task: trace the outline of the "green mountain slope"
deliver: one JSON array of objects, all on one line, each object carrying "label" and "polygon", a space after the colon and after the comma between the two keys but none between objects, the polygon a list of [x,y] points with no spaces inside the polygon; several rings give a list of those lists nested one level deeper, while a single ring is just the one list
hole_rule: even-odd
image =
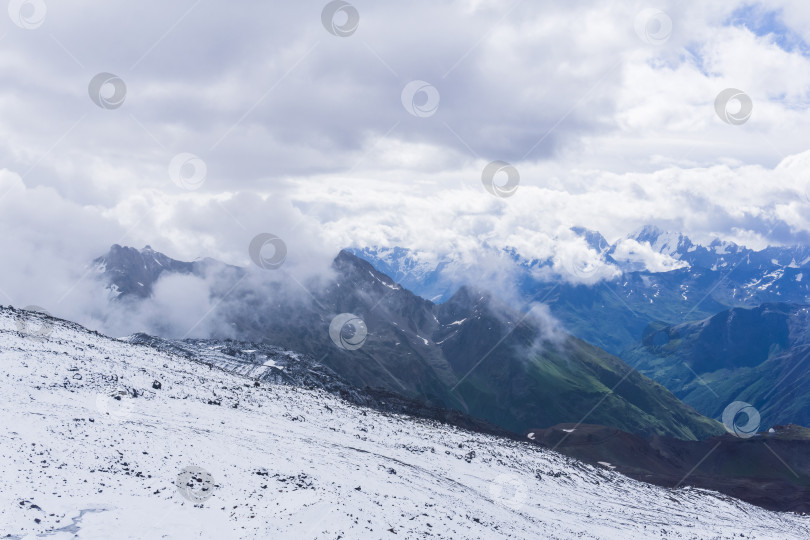
[{"label": "green mountain slope", "polygon": [[[435,304],[408,291],[358,257],[344,250],[333,260],[333,277],[322,281],[300,282],[282,272],[269,274],[260,269],[222,268],[210,264],[205,278],[212,282],[217,324],[210,338],[230,338],[279,346],[309,354],[356,387],[382,389],[437,406],[463,412],[516,433],[566,422],[593,422],[644,435],[659,434],[688,439],[700,439],[722,432],[722,427],[677,400],[667,389],[634,371],[624,362],[600,349],[554,329],[553,324],[541,317],[530,316],[486,293],[463,286],[444,304]],[[160,259],[164,273],[183,266],[150,251],[130,251],[131,257],[106,256],[103,276],[123,285],[152,261]],[[335,320],[346,315],[355,320],[338,319],[339,339],[359,340],[356,347],[341,347],[329,331]],[[116,301],[147,302],[150,296],[129,295]]]},{"label": "green mountain slope", "polygon": [[790,423],[810,425],[810,312],[807,306],[796,304],[764,304],[754,309],[737,308],[725,311],[703,321],[663,327],[647,333],[642,345],[627,352],[625,359],[645,374],[659,381],[681,399],[709,417],[718,418],[728,404],[734,401],[744,401],[759,409],[762,427]]},{"label": "green mountain slope", "polygon": [[[512,309],[486,293],[463,287],[445,304],[435,305],[400,287],[368,263],[344,251],[335,259],[336,281],[323,289],[313,289],[314,303],[294,306],[277,305],[273,310],[234,311],[233,325],[249,340],[261,336],[269,342],[309,353],[355,385],[382,388],[449,408],[454,408],[520,434],[533,427],[549,427],[562,422],[589,421],[640,434],[657,434],[689,439],[705,438],[722,432],[722,427],[680,402],[666,388],[634,371],[620,359],[569,335],[552,333],[545,322]],[[369,333],[363,346],[356,350],[342,350],[331,341],[327,329],[335,314],[349,312],[363,319]]]}]

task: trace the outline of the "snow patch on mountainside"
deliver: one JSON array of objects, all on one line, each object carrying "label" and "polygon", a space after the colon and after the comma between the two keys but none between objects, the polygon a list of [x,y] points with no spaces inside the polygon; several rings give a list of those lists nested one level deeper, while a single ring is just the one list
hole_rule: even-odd
[{"label": "snow patch on mountainside", "polygon": [[263,383],[145,346],[103,337],[72,324],[54,320],[46,340],[20,334],[12,311],[0,307],[0,337],[2,438],[0,445],[0,532],[12,538],[302,538],[764,538],[809,538],[810,520],[796,515],[772,513],[721,495],[695,489],[668,490],[631,480],[607,469],[588,466],[534,445],[477,434],[431,422],[359,408],[323,392]]}]

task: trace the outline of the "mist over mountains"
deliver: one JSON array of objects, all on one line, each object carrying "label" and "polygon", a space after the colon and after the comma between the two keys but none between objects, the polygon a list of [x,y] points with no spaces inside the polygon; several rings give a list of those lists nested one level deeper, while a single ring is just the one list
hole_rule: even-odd
[{"label": "mist over mountains", "polygon": [[[342,250],[333,263],[333,280],[311,280],[303,284],[291,275],[273,274],[273,280],[261,280],[267,272],[214,265],[211,261],[198,264],[175,263],[150,249],[138,250],[114,246],[108,255],[95,261],[102,280],[107,280],[112,303],[143,314],[152,304],[144,290],[158,291],[173,280],[184,279],[210,283],[215,310],[207,312],[182,335],[165,335],[169,337],[185,337],[205,329],[206,337],[265,342],[309,354],[357,386],[386,389],[442,407],[456,409],[520,434],[535,426],[548,427],[577,417],[643,434],[659,433],[693,440],[723,431],[720,426],[685,407],[660,385],[635,373],[619,359],[564,333],[541,307],[522,314],[485,290],[462,286],[446,303],[438,304],[418,297],[349,252]],[[334,344],[329,332],[330,323],[341,313],[350,313],[362,320],[368,334],[358,350],[342,350]],[[166,330],[159,326],[150,332],[160,334]],[[154,282],[137,281],[154,278]]]},{"label": "mist over mountains", "polygon": [[[468,261],[448,259],[428,264],[422,255],[403,248],[342,250],[327,273],[300,279],[288,272],[236,267],[208,259],[182,263],[146,247],[142,251],[117,245],[93,262],[95,277],[108,294],[108,320],[126,334],[142,331],[169,338],[189,337],[261,341],[310,354],[359,387],[380,388],[471,414],[517,433],[589,416],[589,421],[643,434],[657,433],[699,439],[718,430],[671,399],[665,387],[709,418],[719,419],[725,405],[744,395],[755,372],[769,380],[795,365],[789,362],[775,371],[764,352],[755,364],[739,361],[730,347],[716,349],[731,358],[708,361],[728,364],[722,390],[700,384],[713,368],[703,368],[692,347],[677,349],[677,361],[653,361],[687,342],[669,337],[665,348],[650,349],[649,342],[685,332],[662,329],[713,316],[729,308],[754,307],[764,302],[805,302],[809,299],[810,251],[804,247],[774,247],[757,251],[719,240],[701,247],[682,235],[647,227],[610,245],[599,232],[573,229],[587,246],[591,259],[528,261],[515,251],[490,251],[509,272],[471,276],[482,267]],[[327,330],[333,317],[348,312],[362,319],[369,334],[353,356],[335,348]],[[805,423],[803,398],[763,408],[767,423]],[[798,354],[784,339],[773,346],[766,338],[759,348],[780,347]],[[594,403],[619,382],[619,389],[589,413]],[[635,374],[623,377],[636,367],[663,386]],[[622,387],[633,384],[635,389],[623,396]],[[598,399],[579,399],[590,394]],[[745,327],[734,332],[750,333]]]},{"label": "mist over mountains", "polygon": [[637,346],[649,324],[672,324],[709,317],[725,309],[744,306],[751,307],[767,302],[810,302],[810,249],[806,246],[770,247],[757,251],[727,241],[715,240],[706,246],[696,244],[682,234],[666,232],[648,225],[610,245],[599,232],[574,228],[586,250],[546,260],[527,259],[515,251],[498,251],[497,256],[509,263],[498,281],[481,272],[474,262],[448,257],[437,260],[428,255],[402,248],[363,248],[352,251],[421,296],[441,301],[454,291],[461,279],[483,280],[509,295],[517,306],[524,306],[531,300],[542,300],[568,331],[614,354],[621,355],[627,348]]}]

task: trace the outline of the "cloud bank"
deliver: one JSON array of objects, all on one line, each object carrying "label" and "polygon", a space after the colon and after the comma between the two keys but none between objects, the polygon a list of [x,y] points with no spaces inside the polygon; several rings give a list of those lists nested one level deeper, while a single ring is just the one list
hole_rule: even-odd
[{"label": "cloud bank", "polygon": [[[390,4],[353,2],[360,19],[356,30],[343,38],[328,32],[321,18],[326,2],[310,1],[279,5],[255,1],[234,6],[203,2],[76,2],[66,5],[46,1],[44,18],[4,19],[0,55],[0,247],[7,262],[0,266],[0,295],[4,304],[40,304],[59,316],[93,319],[105,300],[87,278],[87,264],[114,243],[152,247],[180,260],[208,257],[247,267],[247,246],[256,233],[271,232],[287,242],[289,267],[313,274],[323,270],[342,246],[398,245],[468,261],[483,259],[481,247],[512,248],[528,259],[554,258],[562,266],[589,258],[568,228],[579,225],[602,232],[611,242],[648,223],[683,233],[704,244],[715,236],[758,248],[771,244],[807,243],[810,230],[810,156],[806,142],[810,80],[810,8],[798,0],[688,4],[672,1],[645,3],[455,1]],[[482,186],[482,171],[492,161],[508,162],[519,174],[519,186],[512,196],[500,199]],[[754,110],[742,125],[727,124],[715,110],[715,99],[725,88],[737,88],[750,97]],[[91,97],[90,81],[100,73],[114,74],[126,87],[103,86]],[[172,293],[201,286],[191,282],[166,288],[167,304],[184,305]],[[499,261],[479,261],[484,276],[499,274]],[[672,263],[634,250],[661,269]]]}]

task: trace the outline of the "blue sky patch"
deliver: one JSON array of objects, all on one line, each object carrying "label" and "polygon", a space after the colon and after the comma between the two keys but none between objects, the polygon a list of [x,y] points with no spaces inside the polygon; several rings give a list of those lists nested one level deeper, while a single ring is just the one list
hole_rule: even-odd
[{"label": "blue sky patch", "polygon": [[781,48],[789,52],[797,51],[804,55],[810,55],[810,49],[801,36],[784,24],[782,10],[770,10],[758,4],[748,4],[734,11],[725,24],[729,26],[745,27],[758,36],[769,37]]}]

